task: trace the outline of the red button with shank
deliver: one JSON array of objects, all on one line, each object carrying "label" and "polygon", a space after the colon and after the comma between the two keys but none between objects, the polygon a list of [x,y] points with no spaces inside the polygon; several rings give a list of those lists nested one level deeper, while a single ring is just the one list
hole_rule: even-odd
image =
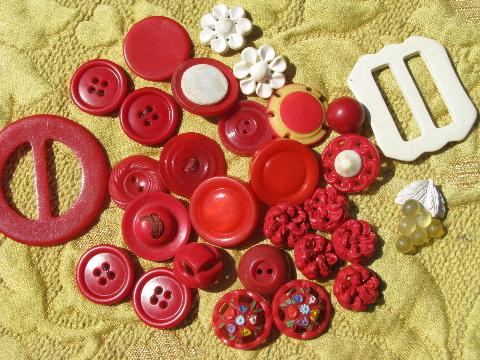
[{"label": "red button with shank", "polygon": [[295,244],[294,249],[295,264],[305,277],[312,280],[319,278],[326,278],[331,275],[333,267],[337,264],[338,258],[334,250],[332,243],[323,237],[317,234],[306,234]]},{"label": "red button with shank", "polygon": [[284,203],[280,203],[271,207],[267,212],[265,218],[263,228],[264,235],[276,246],[293,248],[296,242],[306,234],[310,230],[310,226],[306,212],[298,205]]},{"label": "red button with shank", "polygon": [[374,255],[376,250],[377,236],[368,222],[361,220],[356,220],[352,219],[345,222],[332,233],[331,241],[334,247],[335,251],[339,258],[352,263],[360,263]]},{"label": "red button with shank", "polygon": [[312,228],[324,232],[332,232],[348,219],[349,215],[349,205],[348,198],[333,187],[328,187],[326,188],[317,188],[313,195],[304,202],[304,208],[308,215],[309,221]]}]

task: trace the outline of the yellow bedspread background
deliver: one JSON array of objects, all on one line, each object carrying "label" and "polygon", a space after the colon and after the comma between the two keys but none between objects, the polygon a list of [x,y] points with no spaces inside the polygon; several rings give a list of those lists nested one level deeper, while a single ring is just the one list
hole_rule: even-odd
[{"label": "yellow bedspread background", "polygon": [[[387,161],[377,185],[365,194],[350,197],[358,209],[357,216],[377,226],[382,245],[381,256],[370,265],[385,282],[382,301],[372,312],[356,313],[345,310],[332,298],[335,311],[330,330],[318,339],[304,342],[281,336],[268,346],[252,351],[239,351],[224,347],[212,333],[210,319],[213,306],[224,292],[202,292],[184,327],[178,329],[162,331],[148,327],[138,320],[129,301],[113,306],[96,305],[83,298],[77,289],[74,278],[76,263],[83,252],[94,244],[109,243],[124,247],[120,226],[123,212],[111,202],[91,231],[65,245],[47,248],[26,247],[0,235],[0,359],[254,359],[449,359],[480,359],[480,149],[480,132],[477,125],[464,142],[451,145],[437,153],[425,155],[414,163]],[[238,53],[220,57],[198,43],[200,17],[211,9],[215,1],[173,0],[1,0],[0,5],[0,127],[5,126],[24,116],[39,113],[64,115],[90,129],[105,147],[112,165],[131,154],[143,154],[158,158],[161,148],[140,146],[125,136],[116,117],[95,117],[82,112],[69,99],[69,80],[75,69],[89,59],[106,58],[121,64],[131,75],[135,87],[156,86],[170,92],[168,83],[151,83],[132,74],[126,66],[122,52],[122,38],[134,22],[151,15],[164,15],[176,19],[186,27],[196,47],[195,55],[213,57],[231,66],[240,58]],[[351,95],[345,81],[358,57],[366,53],[374,53],[387,44],[401,42],[413,33],[439,40],[448,50],[461,80],[477,107],[480,103],[480,2],[476,0],[389,0],[256,0],[224,1],[244,6],[257,27],[249,39],[257,46],[268,43],[293,64],[287,72],[289,79],[319,89],[329,101],[340,95]],[[393,201],[398,191],[412,181],[432,177],[446,196],[449,211],[446,218],[447,236],[413,256],[399,255],[394,245],[400,209]],[[4,189],[20,211],[34,218],[36,210],[31,156],[27,149],[20,149],[4,180]],[[72,205],[80,186],[80,170],[73,154],[61,144],[52,145],[51,170],[56,173],[58,196],[54,203],[61,213]],[[446,108],[430,78],[423,75],[425,66],[415,58],[409,65],[438,123],[446,123],[448,118]],[[379,74],[379,79],[407,136],[415,135],[410,113],[389,72]],[[202,132],[219,142],[216,125],[186,112],[180,130]],[[247,180],[249,158],[241,158],[225,150],[229,174]],[[140,259],[140,264],[145,270],[160,265]],[[237,261],[245,249],[229,251]],[[242,287],[238,280],[229,289]],[[331,292],[331,281],[323,285]]]}]

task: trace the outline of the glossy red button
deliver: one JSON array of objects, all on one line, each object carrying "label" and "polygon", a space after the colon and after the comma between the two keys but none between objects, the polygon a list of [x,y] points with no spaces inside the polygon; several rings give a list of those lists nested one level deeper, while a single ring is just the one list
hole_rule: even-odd
[{"label": "glossy red button", "polygon": [[273,205],[284,202],[289,203],[300,204],[314,192],[319,180],[319,165],[314,152],[310,149],[296,141],[291,140],[277,139],[266,144],[258,150],[252,158],[250,165],[250,175],[252,187],[254,191],[261,201],[269,205]]},{"label": "glossy red button", "polygon": [[178,325],[184,320],[191,308],[192,297],[191,290],[176,280],[171,269],[160,267],[151,270],[143,274],[138,280],[134,288],[132,298],[134,309],[138,317],[147,325],[160,329],[172,328]]},{"label": "glossy red button", "polygon": [[175,256],[177,250],[188,241],[190,235],[191,227],[187,210],[181,202],[172,196],[164,193],[155,193],[151,192],[140,196],[131,202],[124,214],[122,221],[122,229],[123,237],[129,248],[137,255],[146,259],[156,261],[163,261]]},{"label": "glossy red button", "polygon": [[375,253],[376,250],[377,236],[367,221],[351,219],[345,222],[332,233],[331,240],[334,247],[335,251],[339,258],[352,263],[360,263],[366,259],[372,257]]},{"label": "glossy red button", "polygon": [[260,146],[276,137],[269,124],[266,108],[260,104],[252,101],[245,100],[239,102],[234,108],[220,118],[218,125],[218,129],[220,138],[225,147],[234,153],[243,156],[252,156]]},{"label": "glossy red button", "polygon": [[185,197],[190,197],[197,186],[205,180],[214,176],[225,175],[227,167],[223,152],[219,145],[213,140],[201,134],[195,133],[183,133],[172,138],[164,147],[160,155],[160,170],[165,183],[169,189],[175,193]]},{"label": "glossy red button", "polygon": [[292,280],[281,287],[276,293],[273,299],[272,306],[272,313],[274,322],[276,326],[281,332],[290,337],[298,339],[306,340],[314,338],[325,332],[329,324],[332,311],[332,307],[328,293],[321,285],[307,280]]},{"label": "glossy red button", "polygon": [[193,227],[200,236],[207,241],[215,245],[223,247],[233,247],[245,241],[254,231],[258,222],[259,213],[258,204],[255,196],[248,186],[241,181],[230,177],[215,177],[204,181],[199,185],[191,197],[190,206],[190,215]]},{"label": "glossy red button", "polygon": [[361,103],[354,99],[349,97],[341,97],[336,99],[328,106],[326,116],[328,125],[335,131],[342,134],[357,132],[363,124],[365,115],[364,113],[364,109]]},{"label": "glossy red button", "polygon": [[125,251],[117,247],[109,245],[100,245],[91,248],[82,256],[77,266],[76,275],[77,284],[82,294],[88,299],[99,304],[113,304],[119,302],[129,295],[134,283],[134,266],[132,261]]},{"label": "glossy red button", "polygon": [[171,95],[159,89],[153,88],[141,88],[129,94],[122,104],[120,111],[121,126],[128,137],[135,141],[145,145],[156,145],[161,143],[170,138],[178,127],[181,115],[178,106]]},{"label": "glossy red button", "polygon": [[289,281],[291,276],[290,265],[287,258],[288,254],[279,248],[274,246],[263,244],[249,248],[240,259],[238,267],[238,275],[242,284],[246,289],[257,292],[264,297],[270,297],[277,291],[279,287]]},{"label": "glossy red button", "polygon": [[186,30],[177,22],[169,18],[161,16],[155,16],[146,18],[135,24],[131,27],[126,36],[124,42],[124,56],[127,63],[131,70],[136,74],[145,79],[153,81],[162,81],[170,79],[175,69],[186,60],[191,57],[192,49],[191,40]]},{"label": "glossy red button", "polygon": [[118,65],[110,61],[98,59],[89,61],[78,68],[71,79],[70,88],[70,92],[73,102],[82,110],[93,115],[102,115],[110,113],[118,109],[121,103],[127,94],[128,84],[126,75],[123,69]]},{"label": "glossy red button", "polygon": [[312,280],[319,278],[326,278],[331,275],[333,267],[337,264],[338,258],[334,250],[332,243],[323,237],[317,234],[306,234],[295,244],[294,249],[295,264],[305,277]]},{"label": "glossy red button", "polygon": [[224,344],[233,348],[246,350],[256,348],[265,342],[269,336],[273,325],[271,311],[270,307],[264,298],[254,292],[242,289],[229,292],[222,297],[217,303],[213,311],[212,320],[213,328],[215,333]]},{"label": "glossy red button", "polygon": [[305,211],[298,205],[284,203],[280,203],[271,207],[267,212],[265,218],[263,228],[264,235],[276,246],[293,248],[296,242],[306,234],[311,229],[308,221],[308,217]]}]

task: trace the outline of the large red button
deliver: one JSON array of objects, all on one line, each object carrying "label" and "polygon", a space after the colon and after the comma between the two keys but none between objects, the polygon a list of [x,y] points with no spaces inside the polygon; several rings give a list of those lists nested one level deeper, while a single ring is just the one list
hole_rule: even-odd
[{"label": "large red button", "polygon": [[125,251],[114,246],[108,245],[101,245],[89,249],[81,258],[77,266],[76,275],[77,284],[81,292],[85,297],[94,302],[100,304],[112,304],[122,301],[130,292],[134,282],[134,266],[132,261]]},{"label": "large red button", "polygon": [[91,60],[79,67],[74,74],[71,80],[70,87],[70,92],[73,102],[82,110],[93,115],[103,115],[117,110],[127,93],[128,85],[126,74],[120,66],[108,60]]},{"label": "large red button", "polygon": [[172,196],[164,193],[149,193],[138,197],[131,202],[124,214],[122,221],[122,231],[124,240],[132,251],[139,256],[154,261],[163,261],[173,257],[178,249],[188,241],[190,234],[191,226],[187,210],[181,202]]},{"label": "large red button", "polygon": [[319,165],[314,152],[310,149],[296,141],[291,140],[277,139],[266,144],[258,150],[252,158],[250,165],[250,174],[252,187],[258,197],[265,203],[269,205],[273,205],[284,202],[289,203],[300,204],[312,194],[317,186],[319,179]]},{"label": "large red button", "polygon": [[153,81],[162,81],[170,79],[175,69],[186,60],[191,57],[192,49],[191,40],[187,32],[180,24],[169,18],[161,16],[153,16],[142,20],[131,27],[126,36],[124,42],[124,56],[127,63],[131,70],[136,74],[145,79]]},{"label": "large red button", "polygon": [[215,177],[205,181],[197,187],[191,198],[190,207],[190,216],[194,227],[196,231],[202,238],[211,243],[223,247],[230,247],[235,246],[245,241],[252,234],[256,227],[258,222],[259,212],[258,205],[255,196],[248,186],[239,180],[228,177]]},{"label": "large red button", "polygon": [[201,134],[195,133],[183,133],[171,139],[164,147],[160,155],[160,170],[165,183],[171,191],[185,197],[190,197],[197,186],[205,180],[214,176],[225,175],[227,166],[222,149],[215,141]]},{"label": "large red button", "polygon": [[178,127],[181,115],[178,106],[171,95],[159,89],[153,88],[141,88],[129,94],[121,105],[120,114],[121,125],[125,133],[133,140],[145,145],[154,145],[159,144],[170,138]]},{"label": "large red button", "polygon": [[184,320],[191,308],[192,296],[190,289],[178,282],[175,278],[171,269],[167,268],[155,268],[143,274],[138,280],[134,288],[132,298],[134,309],[138,317],[145,323],[150,326],[160,329],[171,328],[178,325]]}]

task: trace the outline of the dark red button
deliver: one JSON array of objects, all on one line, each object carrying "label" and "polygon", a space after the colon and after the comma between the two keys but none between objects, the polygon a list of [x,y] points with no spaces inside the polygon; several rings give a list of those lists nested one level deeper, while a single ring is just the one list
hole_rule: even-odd
[{"label": "dark red button", "polygon": [[278,289],[278,288],[290,280],[291,275],[290,270],[290,265],[287,258],[288,254],[279,248],[274,246],[263,244],[249,248],[240,259],[238,267],[238,275],[242,284],[246,289],[257,292],[264,297],[271,297]]},{"label": "dark red button", "polygon": [[113,169],[110,175],[109,182],[109,190],[111,198],[120,208],[125,210],[131,201],[142,194],[150,192],[166,192],[168,191],[161,178],[159,162],[149,157],[141,155],[135,155],[126,158],[119,162]]},{"label": "dark red button", "polygon": [[250,165],[250,175],[252,187],[259,199],[263,202],[269,205],[273,205],[284,202],[289,203],[300,204],[312,194],[317,186],[319,179],[319,165],[314,152],[310,149],[296,141],[291,140],[277,139],[266,144],[258,150],[252,158]]},{"label": "dark red button", "polygon": [[212,321],[214,332],[224,344],[233,348],[246,350],[256,348],[265,342],[268,338],[273,326],[271,310],[266,300],[254,292],[242,289],[229,292],[222,297],[217,303],[214,309],[212,317]]},{"label": "dark red button", "polygon": [[214,284],[222,273],[223,267],[223,260],[217,248],[208,244],[196,243],[190,243],[181,247],[176,253],[173,266],[175,277],[184,285],[191,288],[206,288]]},{"label": "dark red button", "polygon": [[223,152],[219,145],[213,140],[201,134],[195,133],[183,133],[171,139],[164,147],[160,155],[160,170],[165,183],[169,189],[175,193],[185,197],[190,197],[197,186],[205,180],[214,176],[225,175],[227,167]]},{"label": "dark red button", "polygon": [[93,115],[102,115],[110,113],[118,109],[127,93],[128,85],[126,74],[120,66],[110,61],[98,59],[89,61],[78,68],[71,79],[70,88],[70,92],[73,102],[82,110]]},{"label": "dark red button", "polygon": [[298,339],[306,340],[314,338],[325,332],[329,324],[332,311],[332,307],[328,293],[321,285],[307,280],[292,280],[281,287],[276,293],[273,299],[272,306],[272,313],[274,322],[276,326],[281,332],[290,337]]},{"label": "dark red button", "polygon": [[113,304],[119,302],[129,295],[134,283],[134,266],[132,261],[125,251],[117,247],[109,245],[100,245],[89,249],[81,258],[77,266],[76,275],[77,284],[82,294],[88,299],[99,304]]},{"label": "dark red button", "polygon": [[343,194],[339,192],[333,187],[328,187],[326,188],[317,188],[313,195],[304,202],[304,208],[308,215],[309,221],[312,228],[324,232],[332,232],[348,219],[349,215],[349,205],[348,198]]},{"label": "dark red button", "polygon": [[276,246],[293,248],[296,242],[310,230],[310,226],[308,221],[308,217],[305,211],[298,205],[284,203],[280,203],[271,207],[267,212],[265,218],[263,228],[264,235]]},{"label": "dark red button", "polygon": [[125,133],[133,140],[145,145],[156,145],[165,141],[173,135],[179,124],[181,115],[178,106],[171,95],[159,89],[153,88],[141,88],[131,93],[127,96],[122,104],[120,111],[120,115],[121,125]]},{"label": "dark red button", "polygon": [[193,227],[200,236],[207,241],[215,245],[223,247],[230,247],[235,246],[245,241],[254,231],[258,223],[259,211],[257,202],[255,196],[248,186],[239,180],[229,177],[215,177],[206,180],[198,186],[191,198],[190,205],[190,215]]},{"label": "dark red button", "polygon": [[305,277],[312,280],[319,278],[326,278],[331,275],[333,267],[337,264],[338,258],[334,250],[332,243],[323,237],[317,234],[306,234],[295,244],[294,249],[295,264]]},{"label": "dark red button", "polygon": [[345,222],[332,233],[331,239],[335,252],[339,258],[352,263],[360,263],[366,259],[372,257],[375,253],[376,250],[377,236],[367,221],[351,219]]},{"label": "dark red button", "polygon": [[124,56],[127,63],[131,70],[136,74],[145,79],[153,81],[164,81],[170,79],[175,69],[186,60],[191,57],[192,49],[191,40],[186,30],[177,22],[169,18],[161,16],[155,16],[146,18],[135,24],[131,27],[126,36],[124,42]]},{"label": "dark red button", "polygon": [[177,250],[188,241],[191,228],[190,221],[187,210],[181,202],[172,196],[164,193],[155,193],[151,192],[140,196],[131,202],[124,214],[122,221],[122,231],[124,240],[132,251],[137,255],[146,259],[157,261],[163,261],[168,259],[174,257]]},{"label": "dark red button", "polygon": [[160,329],[172,328],[178,325],[184,320],[191,308],[192,297],[191,290],[176,280],[171,269],[159,267],[151,270],[143,274],[138,280],[134,288],[132,298],[134,309],[138,317],[147,325]]},{"label": "dark red button", "polygon": [[349,97],[341,97],[336,99],[328,106],[326,116],[328,125],[335,131],[342,134],[357,132],[363,124],[365,115],[364,113],[364,109],[361,103],[354,99]]}]

